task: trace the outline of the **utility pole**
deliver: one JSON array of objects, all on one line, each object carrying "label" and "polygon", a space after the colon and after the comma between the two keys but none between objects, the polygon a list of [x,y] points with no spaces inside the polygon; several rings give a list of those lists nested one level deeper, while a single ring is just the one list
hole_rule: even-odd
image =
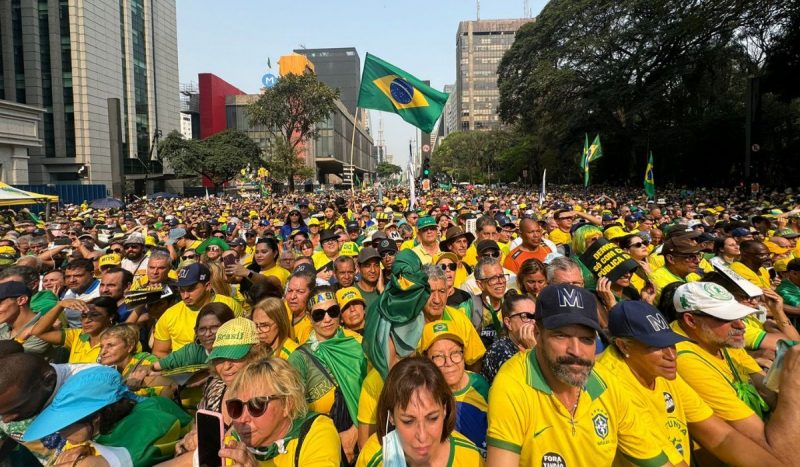
[{"label": "utility pole", "polygon": [[476,17],[477,21],[480,21],[480,0],[476,0]]}]

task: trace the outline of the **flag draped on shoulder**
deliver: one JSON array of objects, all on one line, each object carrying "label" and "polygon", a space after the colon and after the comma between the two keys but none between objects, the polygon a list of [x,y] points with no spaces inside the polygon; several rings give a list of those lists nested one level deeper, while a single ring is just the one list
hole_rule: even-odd
[{"label": "flag draped on shoulder", "polygon": [[378,110],[396,113],[407,122],[427,133],[431,133],[440,115],[448,98],[448,94],[434,89],[412,75],[373,55],[367,53],[364,66],[359,93],[357,107]]},{"label": "flag draped on shoulder", "polygon": [[584,182],[587,187],[589,183],[589,166],[591,162],[600,158],[603,154],[602,148],[599,136],[599,134],[595,137],[591,145],[589,145],[588,135],[585,133],[585,139],[584,146],[580,162],[580,166],[584,174]]},{"label": "flag draped on shoulder", "polygon": [[649,156],[648,162],[645,173],[644,184],[644,188],[648,199],[655,199],[655,189],[653,167],[653,158],[652,151],[650,151]]}]

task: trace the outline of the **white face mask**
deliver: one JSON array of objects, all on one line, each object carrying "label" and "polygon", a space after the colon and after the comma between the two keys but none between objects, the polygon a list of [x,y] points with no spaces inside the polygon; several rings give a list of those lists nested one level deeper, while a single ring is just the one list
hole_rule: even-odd
[{"label": "white face mask", "polygon": [[405,467],[406,463],[403,448],[396,430],[387,433],[383,438],[383,467]]}]

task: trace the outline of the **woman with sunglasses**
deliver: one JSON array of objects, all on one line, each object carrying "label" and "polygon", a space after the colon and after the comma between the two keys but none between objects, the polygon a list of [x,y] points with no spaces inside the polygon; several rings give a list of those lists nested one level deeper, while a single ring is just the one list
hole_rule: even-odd
[{"label": "woman with sunglasses", "polygon": [[357,467],[391,465],[473,467],[482,467],[484,463],[479,450],[472,442],[456,431],[456,403],[452,392],[440,370],[429,359],[422,357],[410,357],[397,363],[389,372],[379,398],[377,412],[377,433],[370,436],[358,458]]},{"label": "woman with sunglasses", "polygon": [[[225,465],[250,466],[293,466],[338,467],[341,462],[341,445],[335,427],[330,418],[308,410],[305,398],[305,389],[295,369],[281,359],[272,357],[251,362],[242,369],[229,388],[230,397],[225,403],[226,411],[232,419],[232,425],[225,438],[225,445],[219,453]],[[161,467],[191,466],[193,454],[189,453],[161,465]]]},{"label": "woman with sunglasses", "polygon": [[647,260],[649,253],[648,248],[649,242],[645,242],[643,238],[637,235],[633,234],[618,239],[619,246],[633,259],[639,263],[639,267],[631,277],[631,284],[639,293],[646,286],[649,281],[648,277],[651,270]]},{"label": "woman with sunglasses", "polygon": [[299,210],[293,208],[286,216],[284,225],[280,229],[279,233],[280,237],[285,240],[289,239],[294,231],[298,231],[306,233],[308,232],[308,228],[305,223]]},{"label": "woman with sunglasses", "polygon": [[356,453],[358,400],[367,367],[366,358],[361,345],[361,337],[357,334],[340,327],[340,310],[333,288],[328,285],[317,288],[311,295],[309,306],[313,329],[307,341],[291,354],[288,359],[289,363],[296,368],[306,389],[306,400],[310,410],[331,416],[342,441],[343,453],[349,464],[354,461]]},{"label": "woman with sunglasses", "polygon": [[454,286],[456,273],[460,262],[458,258],[454,253],[448,252],[439,254],[434,263],[443,270],[447,279],[447,284],[448,292],[446,305],[459,310],[463,312],[467,318],[471,318],[473,310],[474,297],[471,293]]},{"label": "woman with sunglasses", "polygon": [[261,274],[266,277],[276,285],[283,289],[291,273],[278,264],[280,251],[277,241],[273,238],[269,237],[264,238],[259,238],[255,246],[255,250],[252,263],[248,267],[252,272]]},{"label": "woman with sunglasses", "polygon": [[270,348],[273,356],[286,360],[297,349],[298,345],[295,341],[290,338],[291,328],[290,320],[283,302],[280,298],[269,297],[260,301],[253,306],[252,317],[255,324],[259,340],[261,344]]},{"label": "woman with sunglasses", "polygon": [[536,344],[534,333],[534,326],[535,300],[528,295],[521,294],[512,289],[505,294],[501,311],[503,326],[506,331],[506,335],[498,338],[488,349],[485,355],[481,371],[485,379],[491,384],[501,366],[509,359],[518,353],[533,348]]},{"label": "woman with sunglasses", "polygon": [[484,456],[486,451],[486,434],[488,426],[487,418],[489,385],[483,376],[466,370],[464,358],[464,338],[457,327],[446,321],[439,320],[428,323],[424,327],[420,344],[421,352],[433,362],[442,373],[455,398],[456,404],[456,430],[475,444]]},{"label": "woman with sunglasses", "polygon": [[[97,363],[101,348],[101,333],[118,321],[117,308],[117,301],[107,296],[100,296],[88,303],[77,299],[66,299],[60,301],[38,321],[31,330],[31,334],[38,337],[44,341],[56,345],[61,345],[69,349],[69,363]],[[53,325],[66,307],[80,312],[81,328],[73,328],[53,329]]]}]

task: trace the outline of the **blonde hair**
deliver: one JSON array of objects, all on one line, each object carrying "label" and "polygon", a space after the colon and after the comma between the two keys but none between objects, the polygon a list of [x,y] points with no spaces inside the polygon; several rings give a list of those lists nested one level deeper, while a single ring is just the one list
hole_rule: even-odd
[{"label": "blonde hair", "polygon": [[274,357],[270,357],[251,361],[237,375],[228,390],[231,395],[238,397],[240,392],[246,389],[252,391],[261,391],[265,396],[268,389],[272,390],[272,395],[285,397],[287,410],[291,421],[304,416],[308,411],[305,395],[305,389],[298,373],[287,361]]},{"label": "blonde hair", "polygon": [[252,317],[257,309],[264,312],[268,318],[275,322],[278,332],[278,338],[280,342],[286,341],[290,334],[290,325],[288,315],[283,300],[278,298],[270,297],[260,301],[253,306]]},{"label": "blonde hair", "polygon": [[116,337],[123,341],[126,347],[135,349],[139,340],[139,330],[138,326],[131,324],[118,324],[104,330],[99,336],[101,340],[106,337]]},{"label": "blonde hair", "polygon": [[207,260],[205,261],[201,261],[209,270],[211,274],[210,282],[212,290],[217,294],[230,297],[232,294],[231,285],[227,282],[225,273],[222,264],[215,260],[213,261]]}]

